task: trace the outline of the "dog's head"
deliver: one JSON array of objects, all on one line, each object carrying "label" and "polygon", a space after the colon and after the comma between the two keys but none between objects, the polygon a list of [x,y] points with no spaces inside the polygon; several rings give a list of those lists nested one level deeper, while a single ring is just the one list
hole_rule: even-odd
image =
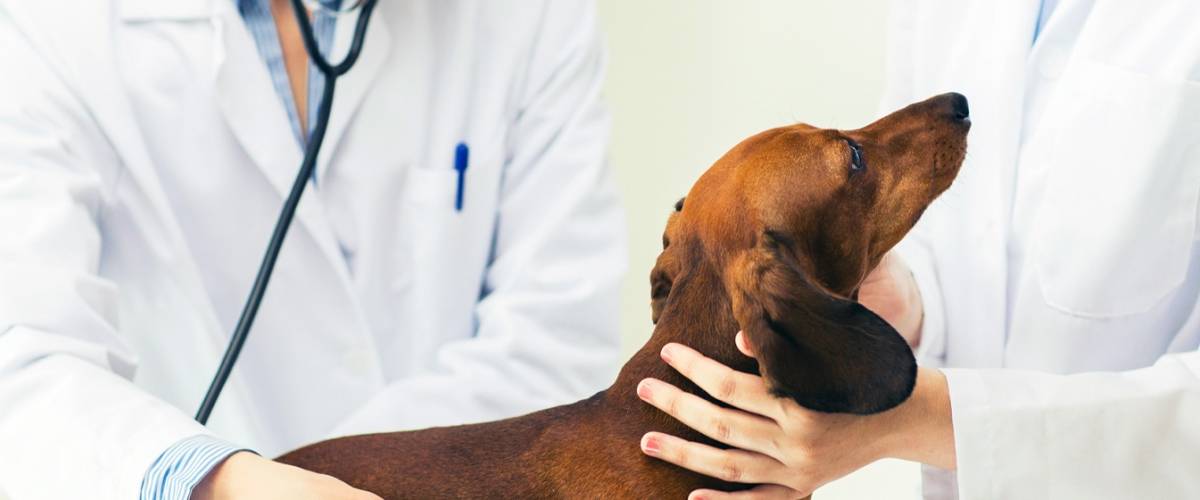
[{"label": "dog's head", "polygon": [[756,351],[761,372],[775,393],[813,410],[865,414],[893,408],[908,397],[915,383],[916,365],[910,349],[894,328],[855,301],[859,285],[884,255],[911,229],[927,206],[950,185],[963,161],[970,124],[966,99],[958,94],[944,94],[909,106],[858,130],[828,130],[802,124],[769,130],[743,141],[714,164],[676,206],[663,237],[664,249],[651,275],[653,316],[657,323],[677,277],[686,272],[697,255],[709,260],[721,275],[735,318]]}]

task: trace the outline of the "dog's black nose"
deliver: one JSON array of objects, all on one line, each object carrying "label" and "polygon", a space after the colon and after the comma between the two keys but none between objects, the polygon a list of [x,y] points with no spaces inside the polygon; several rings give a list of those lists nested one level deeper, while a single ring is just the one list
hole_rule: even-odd
[{"label": "dog's black nose", "polygon": [[949,98],[952,111],[954,118],[958,120],[964,120],[968,119],[970,115],[968,101],[966,97],[961,94],[954,92],[947,94]]}]

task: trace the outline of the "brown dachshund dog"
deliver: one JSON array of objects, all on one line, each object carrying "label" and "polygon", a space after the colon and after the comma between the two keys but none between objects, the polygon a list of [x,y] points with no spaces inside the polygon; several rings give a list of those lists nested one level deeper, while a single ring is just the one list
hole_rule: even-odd
[{"label": "brown dachshund dog", "polygon": [[[818,411],[866,414],[888,410],[906,400],[915,385],[916,364],[907,343],[887,323],[855,301],[859,285],[887,251],[907,233],[930,202],[951,185],[964,157],[970,121],[965,97],[947,93],[909,106],[860,129],[847,131],[820,129],[803,124],[769,130],[747,139],[726,154],[702,176],[668,220],[663,250],[651,275],[654,332],[647,344],[630,359],[610,388],[580,402],[492,423],[340,438],[311,445],[283,456],[280,461],[333,476],[389,499],[484,498],[685,498],[693,488],[742,489],[748,487],[699,475],[643,455],[638,446],[641,435],[654,429],[696,441],[717,444],[639,400],[634,389],[642,378],[655,377],[696,393],[700,390],[659,360],[659,350],[668,342],[681,342],[737,370],[761,374],[775,393]],[[756,361],[737,353],[732,336],[742,329],[760,359]]]}]

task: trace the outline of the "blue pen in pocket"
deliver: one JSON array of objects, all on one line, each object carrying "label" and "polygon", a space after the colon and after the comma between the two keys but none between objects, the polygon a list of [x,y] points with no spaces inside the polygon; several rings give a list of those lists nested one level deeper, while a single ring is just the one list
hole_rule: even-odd
[{"label": "blue pen in pocket", "polygon": [[464,201],[465,176],[469,163],[469,148],[467,144],[461,142],[456,146],[455,153],[454,169],[457,171],[457,185],[455,201],[455,210],[461,213]]}]

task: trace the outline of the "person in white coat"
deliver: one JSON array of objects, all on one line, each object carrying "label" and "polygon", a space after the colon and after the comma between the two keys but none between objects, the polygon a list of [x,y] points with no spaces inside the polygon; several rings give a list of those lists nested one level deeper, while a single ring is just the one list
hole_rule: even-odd
[{"label": "person in white coat", "polygon": [[[493,420],[585,397],[612,379],[619,353],[617,330],[618,286],[625,264],[624,220],[606,158],[608,119],[599,99],[605,61],[591,0],[378,2],[358,64],[339,82],[325,146],[248,342],[207,428],[192,421],[242,306],[283,199],[301,159],[305,113],[293,114],[282,80],[299,96],[295,60],[302,52],[287,2],[271,1],[278,40],[248,29],[248,0],[72,0],[61,2],[0,1],[0,486],[14,499],[137,498],[167,479],[147,474],[153,464],[191,477],[152,498],[182,498],[207,471],[184,459],[245,447],[267,458],[328,436]],[[347,488],[244,452],[220,466],[230,480],[205,493],[250,498],[326,498],[319,493],[355,494]],[[462,207],[456,207],[455,151],[461,142],[470,150]],[[356,16],[341,17],[332,32],[333,60],[345,51]],[[263,42],[288,69],[286,76],[264,61]],[[198,436],[202,443],[170,456],[164,452]]]},{"label": "person in white coat", "polygon": [[[815,413],[767,394],[760,378],[733,372],[683,346],[667,346],[663,357],[702,386],[744,411],[723,409],[650,379],[638,394],[693,427],[740,449],[722,451],[654,432],[642,439],[647,453],[707,474],[761,486],[736,498],[797,498],[878,458],[897,457],[926,463],[925,498],[1200,498],[1200,217],[1200,3],[1188,1],[1124,2],[1091,0],[897,1],[892,12],[885,110],[934,94],[958,90],[970,99],[973,125],[965,163],[955,184],[930,208],[909,237],[864,281],[859,299],[890,322],[916,346],[921,364],[914,396],[894,410],[866,417]],[[718,492],[702,491],[693,498],[734,498]]]}]

